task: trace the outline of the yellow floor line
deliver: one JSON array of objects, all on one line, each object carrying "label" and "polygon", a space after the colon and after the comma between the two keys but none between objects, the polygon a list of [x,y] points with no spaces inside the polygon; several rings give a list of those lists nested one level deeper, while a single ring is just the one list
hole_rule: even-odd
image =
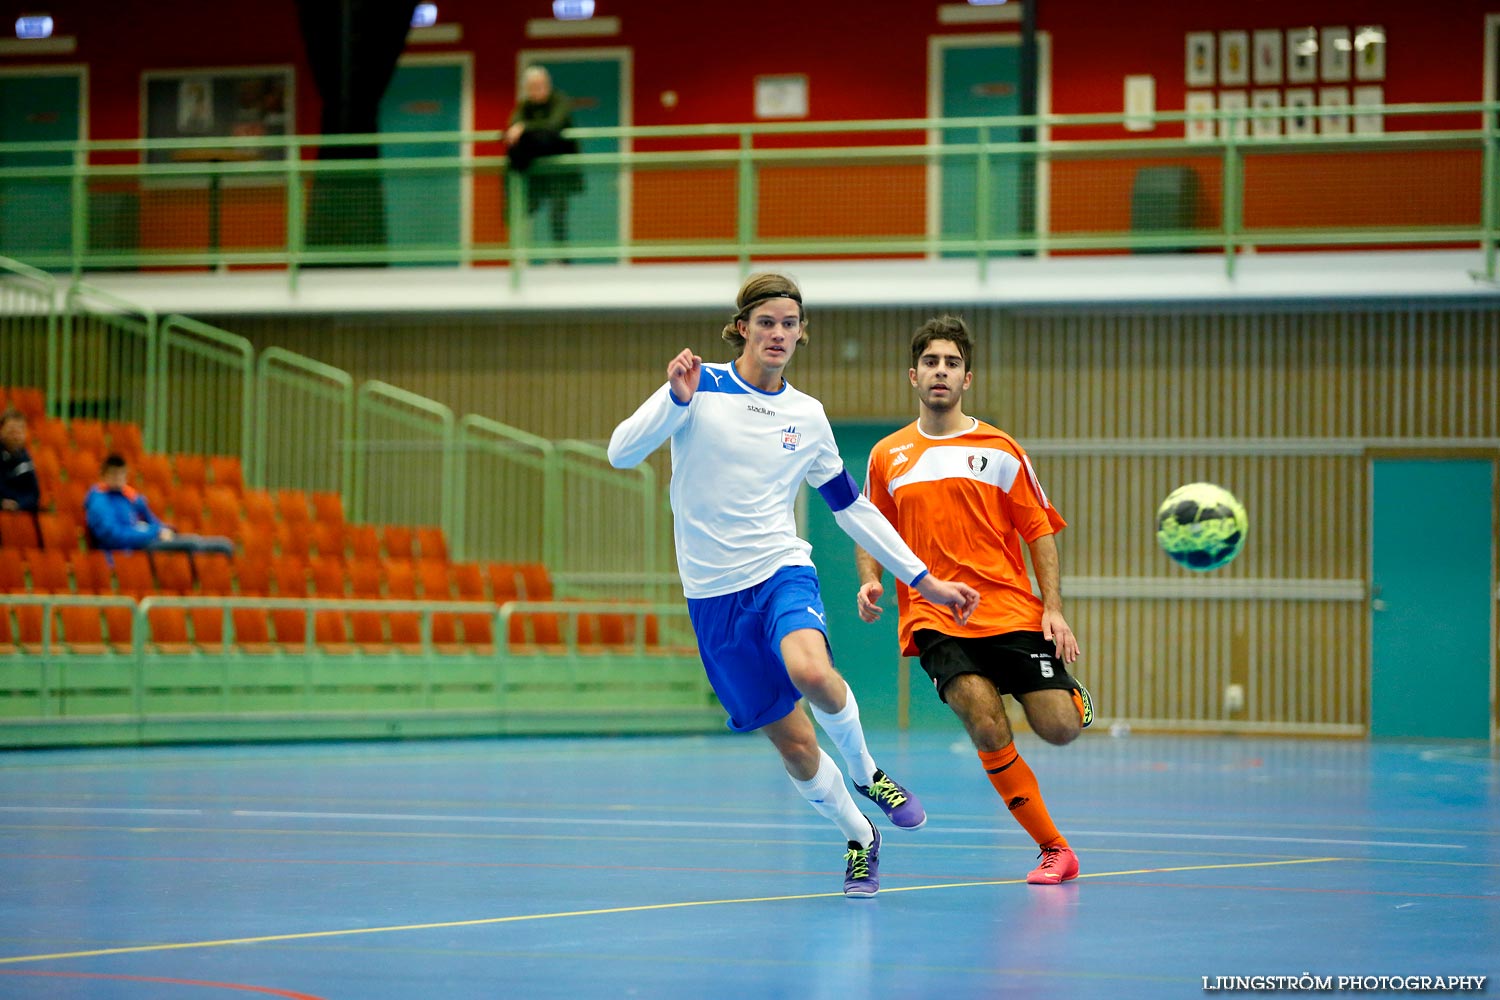
[{"label": "yellow floor line", "polygon": [[[0,965],[117,955],[292,941],[344,936],[469,927],[539,920],[642,912],[704,906],[778,902],[820,898],[842,897],[842,893],[827,892],[766,897],[688,901],[536,914],[417,924],[307,932],[228,939],[144,945],[0,958]],[[1145,874],[1325,863],[1346,860],[1334,857],[1154,868],[1083,874],[1079,878],[1102,878]],[[881,894],[942,889],[1021,884],[1023,879],[936,884],[882,889]]]}]

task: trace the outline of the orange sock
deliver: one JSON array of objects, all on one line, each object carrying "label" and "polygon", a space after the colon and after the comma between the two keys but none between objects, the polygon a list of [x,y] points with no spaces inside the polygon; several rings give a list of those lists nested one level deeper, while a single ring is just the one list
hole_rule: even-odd
[{"label": "orange sock", "polygon": [[1045,806],[1034,774],[1012,743],[997,751],[979,751],[978,755],[992,784],[1018,823],[1029,833],[1039,846],[1067,846],[1067,841],[1058,831]]}]

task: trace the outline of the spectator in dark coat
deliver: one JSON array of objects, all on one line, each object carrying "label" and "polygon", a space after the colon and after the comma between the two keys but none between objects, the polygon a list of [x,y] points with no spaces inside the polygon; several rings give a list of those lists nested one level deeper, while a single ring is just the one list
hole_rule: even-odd
[{"label": "spectator in dark coat", "polygon": [[36,513],[40,505],[40,490],[35,468],[27,447],[27,428],[25,416],[19,410],[7,409],[0,417],[0,509]]}]

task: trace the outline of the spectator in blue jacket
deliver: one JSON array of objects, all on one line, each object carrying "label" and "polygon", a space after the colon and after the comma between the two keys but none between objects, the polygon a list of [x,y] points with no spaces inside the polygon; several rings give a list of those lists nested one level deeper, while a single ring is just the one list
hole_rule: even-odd
[{"label": "spectator in blue jacket", "polygon": [[112,453],[104,460],[100,483],[94,486],[86,496],[85,509],[88,529],[93,545],[104,550],[168,550],[234,553],[233,541],[225,537],[179,534],[159,519],[151,510],[145,498],[128,485],[128,469],[124,457]]}]

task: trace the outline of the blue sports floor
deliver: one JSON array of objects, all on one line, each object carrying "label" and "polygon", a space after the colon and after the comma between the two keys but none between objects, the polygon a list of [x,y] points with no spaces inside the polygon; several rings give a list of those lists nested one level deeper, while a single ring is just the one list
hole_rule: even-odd
[{"label": "blue sports floor", "polygon": [[841,838],[797,796],[763,737],[606,738],[86,750],[0,754],[0,997],[180,1000],[258,996],[331,1000],[515,998],[1135,998],[1204,997],[1203,976],[1490,976],[1485,992],[1500,994],[1500,764],[1486,747],[1090,734],[1066,749],[1021,739],[1054,815],[1080,855],[1084,877],[1060,887],[1024,885],[1035,851],[1002,807],[956,727],[950,733],[870,735],[877,761],[924,798],[931,820],[920,832],[884,830],[883,891],[872,901],[843,898]]}]

